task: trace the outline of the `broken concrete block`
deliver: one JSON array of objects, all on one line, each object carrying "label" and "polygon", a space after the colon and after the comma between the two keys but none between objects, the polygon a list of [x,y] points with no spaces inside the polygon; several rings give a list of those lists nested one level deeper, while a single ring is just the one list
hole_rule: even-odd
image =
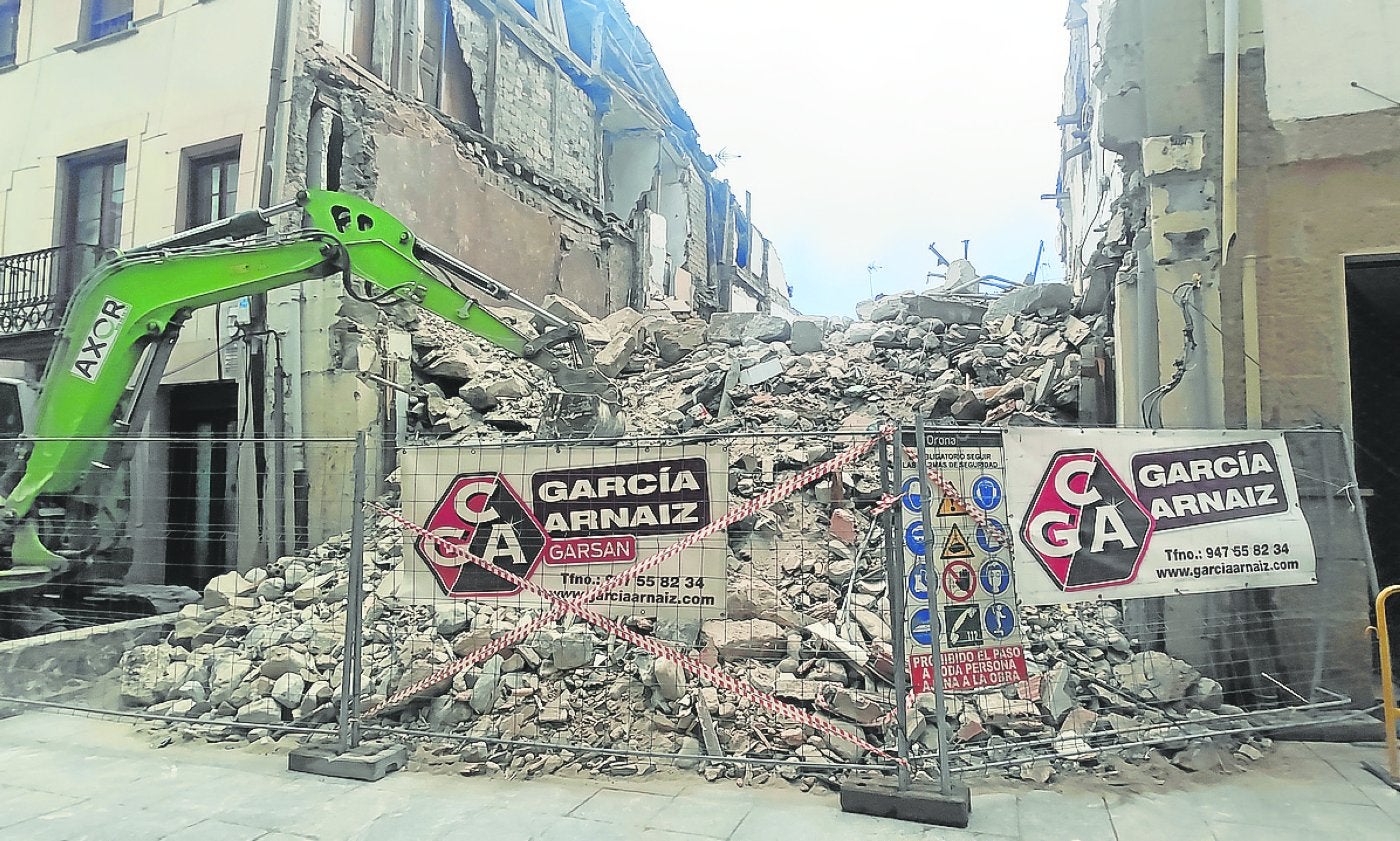
[{"label": "broken concrete block", "polygon": [[903,302],[907,313],[923,319],[935,319],[945,324],[980,323],[985,315],[987,307],[961,300],[920,294],[906,297]]},{"label": "broken concrete block", "polygon": [[625,307],[604,317],[599,323],[615,338],[627,334],[639,337],[639,327],[643,317],[641,313],[630,307]]},{"label": "broken concrete block", "polygon": [[786,632],[774,622],[760,619],[741,621],[710,620],[703,623],[704,634],[716,648],[724,660],[743,658],[761,658],[769,655],[783,653],[786,641]]},{"label": "broken concrete block", "polygon": [[625,332],[617,335],[603,348],[599,351],[596,357],[596,365],[602,374],[610,378],[618,376],[632,360],[639,346],[639,342],[634,332]]},{"label": "broken concrete block", "polygon": [[1046,309],[1051,309],[1062,312],[1068,311],[1073,301],[1073,291],[1067,283],[1041,283],[1013,290],[1001,296],[989,306],[983,320],[985,325],[1010,315],[1029,314]]},{"label": "broken concrete block", "polygon": [[739,379],[740,383],[750,386],[762,384],[782,375],[784,371],[784,367],[780,359],[772,358],[758,363],[741,371]]},{"label": "broken concrete block", "polygon": [[905,302],[899,297],[885,297],[877,300],[871,308],[868,317],[871,322],[886,322],[899,320],[907,314],[907,308]]},{"label": "broken concrete block", "polygon": [[670,323],[664,322],[657,324],[651,332],[662,363],[666,365],[673,365],[684,359],[704,345],[707,340],[707,325],[702,321],[694,320]]},{"label": "broken concrete block", "polygon": [[850,343],[871,342],[878,331],[882,328],[874,323],[862,321],[853,324],[845,330],[844,336],[846,342]]},{"label": "broken concrete block", "polygon": [[830,322],[824,318],[810,317],[801,317],[792,322],[790,330],[789,345],[795,354],[817,353],[823,350],[825,338]]}]

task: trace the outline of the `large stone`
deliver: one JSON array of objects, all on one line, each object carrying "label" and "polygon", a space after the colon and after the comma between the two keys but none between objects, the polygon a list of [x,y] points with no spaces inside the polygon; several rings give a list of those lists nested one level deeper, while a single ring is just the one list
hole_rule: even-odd
[{"label": "large stone", "polygon": [[881,328],[880,325],[870,322],[856,322],[849,327],[844,332],[845,340],[849,343],[871,342]]},{"label": "large stone", "polygon": [[[544,309],[565,320],[579,324],[587,341],[597,344],[603,344],[610,340],[612,334],[610,330],[599,323],[597,319],[572,300],[555,294],[548,294],[542,301]],[[533,326],[542,334],[553,326],[537,315],[533,320]]]},{"label": "large stone", "polygon": [[727,590],[726,615],[732,620],[758,619],[770,616],[782,607],[782,600],[776,587],[768,581],[741,573],[735,573],[730,576]]},{"label": "large stone", "polygon": [[685,694],[686,686],[686,675],[682,668],[674,662],[666,659],[657,659],[654,664],[654,674],[656,679],[658,691],[661,697],[669,701],[676,701]]},{"label": "large stone", "polygon": [[765,658],[784,652],[786,640],[786,632],[774,622],[761,619],[743,620],[744,621],[711,620],[703,623],[703,632],[719,652],[722,658],[728,660],[744,658]]},{"label": "large stone", "polygon": [[881,322],[894,321],[902,318],[908,313],[904,300],[898,297],[885,297],[877,300],[871,308],[868,317],[871,322]]},{"label": "large stone", "polygon": [[624,307],[605,316],[600,323],[613,338],[627,334],[637,337],[639,324],[643,317],[641,313],[631,307]]},{"label": "large stone", "polygon": [[1136,654],[1127,662],[1113,666],[1113,675],[1126,692],[1147,700],[1174,702],[1184,698],[1189,687],[1200,678],[1199,672],[1188,664],[1163,652],[1149,651]]},{"label": "large stone", "polygon": [[423,359],[423,371],[427,376],[452,380],[469,381],[479,376],[481,372],[481,365],[467,347],[455,344],[441,349]]},{"label": "large stone", "polygon": [[445,638],[449,638],[465,629],[472,618],[472,607],[466,603],[461,601],[453,601],[446,604],[437,604],[435,615],[435,626],[438,633]]},{"label": "large stone", "polygon": [[277,646],[269,649],[259,671],[262,676],[275,680],[287,674],[300,674],[308,670],[309,664],[305,654],[289,646]]},{"label": "large stone", "polygon": [[473,710],[478,714],[485,714],[493,708],[498,698],[503,660],[499,654],[484,662],[471,691],[469,703]]},{"label": "large stone", "polygon": [[121,672],[119,690],[122,703],[131,706],[148,706],[163,700],[166,693],[162,691],[167,670],[172,664],[170,649],[164,646],[146,645],[133,648],[122,655],[119,665]]},{"label": "large stone", "polygon": [[747,312],[726,312],[715,314],[711,317],[709,331],[709,340],[732,345],[737,345],[749,341],[764,342],[785,341],[791,336],[791,325],[787,320],[770,314]]},{"label": "large stone", "polygon": [[242,608],[251,608],[256,606],[255,594],[257,585],[247,580],[235,570],[211,579],[204,588],[203,605],[207,608],[230,606]]},{"label": "large stone", "polygon": [[532,387],[520,378],[513,375],[508,375],[485,386],[485,393],[496,400],[513,399],[518,399],[529,395],[532,391]]},{"label": "large stone", "polygon": [[285,709],[294,709],[300,704],[305,692],[306,682],[299,674],[287,673],[276,680],[271,690],[270,697]]},{"label": "large stone", "polygon": [[793,352],[798,354],[815,353],[824,349],[825,336],[829,327],[828,319],[817,317],[800,317],[792,322],[790,330],[789,345]]},{"label": "large stone", "polygon": [[1062,312],[1068,311],[1073,301],[1073,292],[1069,285],[1062,283],[1043,283],[1024,287],[1010,291],[991,303],[984,316],[983,323],[989,324],[1010,315],[1033,314],[1046,309]]},{"label": "large stone", "polygon": [[251,724],[276,725],[283,722],[282,707],[272,698],[266,697],[253,700],[239,707],[235,716],[236,722]]},{"label": "large stone", "polygon": [[707,326],[702,320],[689,320],[678,322],[663,322],[656,325],[651,332],[662,362],[666,365],[672,365],[686,358],[705,344],[707,340]]},{"label": "large stone", "polygon": [[600,372],[607,377],[616,377],[632,360],[639,346],[639,342],[635,332],[628,332],[617,335],[604,347],[597,353],[595,362]]},{"label": "large stone", "polygon": [[552,659],[555,666],[562,670],[574,669],[592,663],[595,641],[591,632],[583,628],[573,628],[554,641],[552,651]]},{"label": "large stone", "polygon": [[986,313],[987,307],[961,300],[920,294],[908,296],[904,301],[907,312],[922,319],[936,319],[946,324],[981,323]]}]

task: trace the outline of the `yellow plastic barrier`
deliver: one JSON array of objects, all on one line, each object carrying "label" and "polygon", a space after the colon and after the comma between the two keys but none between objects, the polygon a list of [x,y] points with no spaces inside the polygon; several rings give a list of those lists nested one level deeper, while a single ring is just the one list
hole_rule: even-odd
[{"label": "yellow plastic barrier", "polygon": [[1400,722],[1400,708],[1397,703],[1392,664],[1391,640],[1389,634],[1385,602],[1392,596],[1400,596],[1400,585],[1392,585],[1379,592],[1375,602],[1376,626],[1367,629],[1376,634],[1380,648],[1382,690],[1388,760],[1389,783],[1393,786],[1400,785],[1400,740],[1397,736],[1397,726]]}]

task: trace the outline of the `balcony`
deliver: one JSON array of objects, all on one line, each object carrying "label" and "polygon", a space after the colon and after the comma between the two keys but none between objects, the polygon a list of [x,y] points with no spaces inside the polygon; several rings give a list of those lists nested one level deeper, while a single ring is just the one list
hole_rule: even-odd
[{"label": "balcony", "polygon": [[96,246],[71,245],[0,257],[0,338],[54,331],[60,324],[69,299],[78,279],[95,266],[102,251]]}]

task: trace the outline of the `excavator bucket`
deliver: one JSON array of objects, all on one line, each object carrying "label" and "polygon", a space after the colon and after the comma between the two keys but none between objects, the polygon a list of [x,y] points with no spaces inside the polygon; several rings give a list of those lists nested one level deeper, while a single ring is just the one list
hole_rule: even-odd
[{"label": "excavator bucket", "polygon": [[10,549],[10,567],[0,570],[0,592],[5,592],[36,587],[45,584],[68,567],[68,560],[49,551],[40,541],[35,523],[31,520],[23,523],[16,529]]},{"label": "excavator bucket", "polygon": [[555,392],[546,395],[537,437],[543,440],[577,440],[581,439],[616,440],[625,433],[626,427],[620,405],[599,395],[593,394],[572,394]]}]

